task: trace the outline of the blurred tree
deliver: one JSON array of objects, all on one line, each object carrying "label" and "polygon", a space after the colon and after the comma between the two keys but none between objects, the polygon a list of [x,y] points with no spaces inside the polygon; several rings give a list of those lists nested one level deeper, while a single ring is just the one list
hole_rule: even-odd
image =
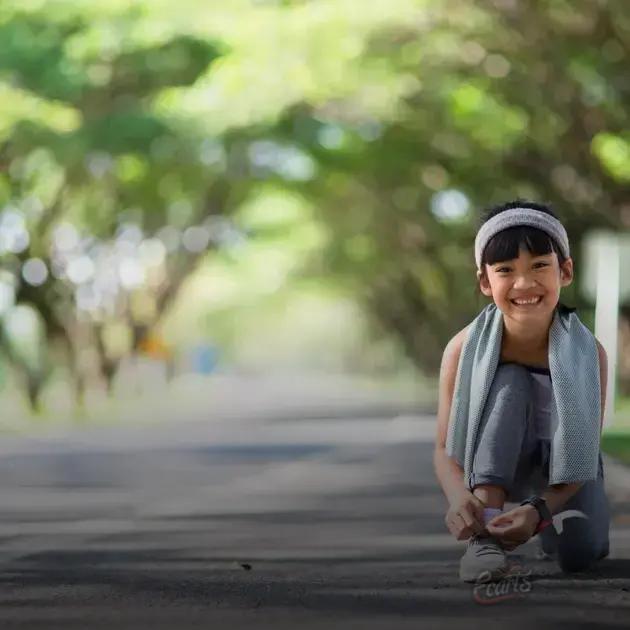
[{"label": "blurred tree", "polygon": [[[66,4],[51,21],[46,5],[34,10],[6,9],[0,13],[0,118],[4,121],[0,130],[0,196],[5,208],[0,216],[0,250],[7,275],[4,279],[5,311],[14,303],[31,305],[40,314],[49,342],[61,341],[74,379],[79,402],[89,377],[104,376],[109,386],[119,359],[139,344],[177,293],[179,285],[209,246],[218,245],[230,229],[220,218],[239,197],[238,186],[228,185],[221,140],[211,144],[197,136],[195,129],[157,115],[152,100],[165,88],[190,85],[221,55],[218,45],[184,34],[158,32],[153,36],[132,36],[140,28],[149,26],[150,14],[132,6],[123,10],[91,10]],[[131,331],[130,346],[117,353],[100,337],[111,322],[123,319]],[[26,369],[29,397],[35,409],[44,379],[41,370]],[[14,362],[25,366],[26,358],[5,343],[5,349]]]},{"label": "blurred tree", "polygon": [[[436,373],[446,341],[476,315],[485,302],[476,291],[472,246],[481,208],[518,197],[551,202],[564,220],[572,243],[579,281],[581,253],[578,245],[585,232],[597,226],[616,230],[630,227],[630,203],[627,198],[630,178],[629,110],[630,90],[626,69],[630,40],[630,14],[623,4],[595,1],[521,3],[503,0],[463,3],[448,1],[425,3],[419,18],[386,28],[370,37],[355,69],[362,88],[321,104],[313,100],[292,106],[274,130],[277,143],[290,143],[309,155],[317,166],[317,177],[292,185],[313,199],[322,219],[331,226],[328,248],[311,263],[310,271],[344,276],[352,283],[378,326],[393,332],[419,368]],[[591,312],[575,282],[563,299]],[[386,85],[402,86],[391,108],[383,113]]]},{"label": "blurred tree", "polygon": [[[418,368],[435,372],[447,338],[473,318],[484,302],[477,294],[471,250],[480,208],[518,196],[551,202],[562,215],[574,245],[591,227],[626,228],[630,225],[630,205],[626,198],[630,172],[627,59],[630,48],[630,15],[622,3],[492,0],[463,3],[452,0],[331,0],[268,3],[228,0],[212,10],[198,0],[182,0],[176,8],[164,2],[112,2],[100,7],[58,0],[55,5],[7,0],[0,9],[0,120],[0,251],[7,276],[0,286],[0,307],[27,301],[42,315],[48,337],[60,339],[68,350],[80,393],[90,363],[110,380],[120,356],[150,337],[157,322],[207,248],[228,247],[243,236],[229,219],[243,202],[269,183],[307,198],[325,229],[326,243],[301,271],[346,284],[362,301],[376,328],[394,334]],[[579,307],[587,307],[575,283],[565,298]],[[581,254],[577,245],[573,251],[579,275]]]}]

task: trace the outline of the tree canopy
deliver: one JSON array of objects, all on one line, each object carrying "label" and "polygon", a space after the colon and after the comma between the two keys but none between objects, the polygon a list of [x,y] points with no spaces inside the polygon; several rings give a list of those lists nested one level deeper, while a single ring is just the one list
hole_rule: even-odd
[{"label": "tree canopy", "polygon": [[[59,344],[76,376],[78,393],[84,388],[86,346],[98,356],[92,370],[110,379],[121,356],[139,346],[176,298],[182,282],[203,260],[243,240],[282,230],[289,206],[273,202],[275,190],[300,198],[308,211],[309,253],[292,276],[321,277],[344,285],[357,297],[376,328],[392,334],[420,370],[436,371],[446,340],[474,316],[483,302],[475,290],[472,244],[481,208],[518,197],[551,202],[567,225],[579,276],[582,236],[595,226],[618,230],[630,226],[630,203],[625,199],[630,175],[627,60],[630,43],[630,12],[619,2],[545,0],[541,2],[424,0],[224,1],[214,8],[196,0],[91,3],[61,0],[6,0],[0,9],[0,309],[4,319],[4,352],[25,375],[33,402],[51,367],[46,350],[28,352],[12,342],[8,315],[19,305],[28,305],[50,348]],[[129,332],[128,343],[113,343],[111,330],[123,321]],[[567,301],[589,308],[575,286]],[[252,204],[266,194],[270,203]]]}]

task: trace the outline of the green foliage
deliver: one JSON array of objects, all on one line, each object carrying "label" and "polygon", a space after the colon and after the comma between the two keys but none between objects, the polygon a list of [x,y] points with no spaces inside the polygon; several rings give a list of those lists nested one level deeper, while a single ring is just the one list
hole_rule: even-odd
[{"label": "green foliage", "polygon": [[[391,84],[402,85],[390,110],[371,106],[362,88],[338,96],[333,105],[308,98],[288,111],[277,127],[279,138],[291,139],[317,160],[317,177],[299,188],[310,194],[322,220],[332,227],[325,255],[327,273],[349,277],[377,322],[397,335],[418,366],[436,371],[445,342],[477,313],[486,302],[476,293],[472,246],[480,210],[492,204],[520,197],[552,203],[568,226],[579,284],[582,235],[594,226],[616,229],[628,223],[624,187],[628,179],[627,108],[622,106],[630,97],[624,64],[630,40],[630,29],[618,6],[584,1],[562,7],[557,3],[436,3],[420,11],[423,19],[388,24],[368,37],[351,76],[367,86],[382,68],[388,79],[375,79],[384,91]],[[586,322],[590,319],[590,306],[576,290],[568,290],[569,302],[581,308]]]},{"label": "green foliage", "polygon": [[601,440],[601,449],[610,456],[618,460],[624,464],[630,465],[630,432],[627,430],[608,430],[603,432]]},{"label": "green foliage", "polygon": [[[65,220],[75,226],[89,251],[110,245],[127,226],[137,226],[145,239],[169,225],[181,236],[188,228],[217,230],[211,246],[224,261],[238,256],[238,239],[251,239],[252,282],[271,287],[303,277],[320,277],[351,289],[375,325],[395,337],[417,367],[436,371],[444,343],[476,314],[484,302],[476,293],[472,245],[481,208],[519,195],[553,203],[568,227],[579,277],[581,236],[594,226],[620,229],[629,223],[626,197],[629,168],[627,52],[630,48],[630,20],[621,3],[543,1],[537,3],[398,0],[257,3],[231,0],[213,6],[194,0],[81,3],[64,0],[7,0],[0,10],[0,200],[24,214],[30,236],[28,249],[4,258],[14,271],[29,257],[38,256],[49,264],[52,231]],[[29,297],[54,335],[66,329],[76,296],[66,281],[50,278],[40,291],[18,287],[17,302]],[[175,248],[167,256],[166,284],[149,297],[158,318],[202,255]],[[134,319],[121,298],[112,317]],[[568,292],[577,307],[591,308],[576,291]],[[264,263],[283,272],[263,274]]]},{"label": "green foliage", "polygon": [[626,181],[630,181],[630,142],[624,138],[608,133],[603,132],[598,134],[593,138],[592,145],[593,152],[602,164],[605,169],[613,178],[622,182]]}]

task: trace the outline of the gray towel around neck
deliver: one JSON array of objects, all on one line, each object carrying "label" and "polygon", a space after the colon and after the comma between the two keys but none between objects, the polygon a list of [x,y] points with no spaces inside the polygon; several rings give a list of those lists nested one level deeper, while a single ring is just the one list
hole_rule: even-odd
[{"label": "gray towel around neck", "polygon": [[[549,330],[549,366],[557,415],[556,429],[551,438],[549,469],[549,484],[583,482],[597,478],[600,441],[601,411],[599,359],[595,337],[574,312],[563,312],[557,308]],[[484,406],[499,363],[503,330],[503,313],[493,304],[489,304],[472,322],[462,349],[455,383],[446,443],[446,453],[455,458],[464,471],[464,479],[468,490]]]}]

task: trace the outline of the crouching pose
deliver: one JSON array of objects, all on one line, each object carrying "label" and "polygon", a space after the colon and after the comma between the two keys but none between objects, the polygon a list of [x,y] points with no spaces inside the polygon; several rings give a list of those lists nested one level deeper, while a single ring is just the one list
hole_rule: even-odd
[{"label": "crouching pose", "polygon": [[[460,580],[497,579],[510,571],[506,553],[538,534],[543,554],[555,558],[564,572],[585,570],[609,553],[609,504],[605,493],[600,441],[607,377],[606,352],[574,311],[559,302],[561,288],[573,282],[573,267],[566,230],[548,206],[518,200],[490,210],[486,215],[474,241],[479,290],[493,301],[447,344],[442,360],[437,433],[434,455],[435,472],[450,505],[444,521],[453,536],[468,543],[460,564]],[[520,504],[504,512],[505,501]]]}]

